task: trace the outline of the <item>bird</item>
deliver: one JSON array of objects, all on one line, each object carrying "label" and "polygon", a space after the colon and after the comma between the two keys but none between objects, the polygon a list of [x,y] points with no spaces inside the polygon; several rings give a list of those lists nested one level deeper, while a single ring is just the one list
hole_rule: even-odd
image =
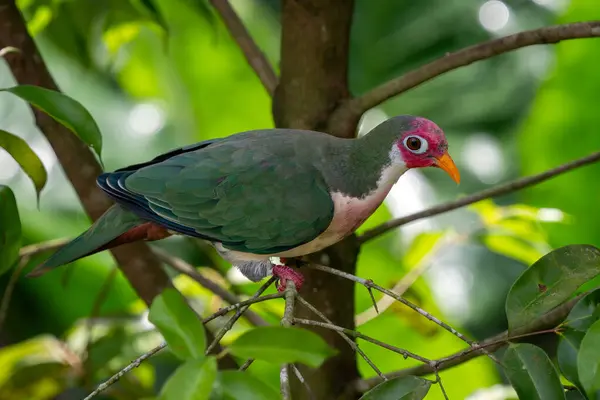
[{"label": "bird", "polygon": [[229,262],[251,281],[257,282],[272,274],[278,279],[277,290],[284,291],[287,280],[294,282],[299,291],[305,279],[291,261],[324,249],[352,234],[380,206],[395,183],[409,169],[432,167],[441,168],[459,185],[460,173],[448,151],[448,142],[444,133],[436,124],[427,118],[409,115],[398,115],[381,122],[367,133],[356,138],[341,138],[317,131],[280,128],[247,131],[178,148],[144,162],[101,174],[96,180],[97,184],[115,203],[83,233],[58,250],[28,275],[35,276],[92,254],[131,242],[160,240],[173,235],[184,235],[209,241],[222,258]]}]

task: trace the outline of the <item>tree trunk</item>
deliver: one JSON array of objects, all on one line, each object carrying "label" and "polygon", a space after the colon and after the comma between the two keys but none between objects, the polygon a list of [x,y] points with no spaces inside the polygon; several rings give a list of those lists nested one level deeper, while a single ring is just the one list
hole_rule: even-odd
[{"label": "tree trunk", "polygon": [[[275,123],[279,127],[326,131],[332,111],[349,97],[348,82],[348,60],[350,31],[354,5],[354,0],[283,0],[282,14],[281,69],[280,82],[275,92],[273,111]],[[331,345],[338,350],[338,354],[325,362],[319,369],[300,368],[316,399],[335,399],[341,396],[349,383],[359,378],[355,354],[338,333],[315,327],[309,327],[320,335]],[[336,324],[354,330],[354,286],[353,282],[314,270],[305,270],[306,283],[300,294]],[[325,258],[331,267],[354,274],[359,247],[354,235],[347,239],[314,256],[315,262],[322,262]],[[310,398],[304,387],[292,376],[292,389],[294,399]],[[335,131],[341,137],[354,137],[356,126]],[[300,318],[316,318],[309,311],[299,306],[296,312]]]}]

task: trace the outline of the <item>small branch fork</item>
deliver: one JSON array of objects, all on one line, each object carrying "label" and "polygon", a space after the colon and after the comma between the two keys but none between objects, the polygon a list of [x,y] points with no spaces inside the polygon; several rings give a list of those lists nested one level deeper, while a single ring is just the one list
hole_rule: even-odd
[{"label": "small branch fork", "polygon": [[349,100],[335,111],[331,118],[330,126],[334,129],[338,126],[346,127],[349,121],[356,121],[365,112],[391,98],[405,92],[445,73],[498,55],[532,45],[547,44],[554,44],[565,40],[600,37],[600,21],[587,21],[575,23],[551,26],[522,32],[485,42],[456,51],[422,66],[401,76],[388,81],[360,96]]},{"label": "small branch fork", "polygon": [[[509,337],[507,332],[488,339],[480,344],[470,341],[461,334],[438,319],[392,292],[370,281],[320,265],[311,265],[312,268],[337,275],[377,290],[408,306],[427,318],[470,344],[470,348],[437,360],[430,360],[404,349],[386,343],[356,331],[335,325],[325,315],[299,295],[292,281],[286,281],[286,291],[260,296],[276,279],[270,278],[251,298],[223,308],[202,320],[205,324],[232,311],[237,311],[225,326],[217,335],[211,346],[215,346],[243,313],[247,312],[249,305],[280,298],[285,298],[285,311],[280,324],[286,328],[295,324],[320,327],[338,332],[348,343],[371,367],[377,375],[376,377],[360,380],[347,390],[359,393],[365,392],[383,380],[410,375],[424,375],[432,373],[436,375],[436,382],[443,388],[439,375],[439,371],[458,365],[482,354],[488,355],[510,341],[533,335],[560,331],[555,326],[564,319],[577,302],[585,293],[556,308],[526,327],[516,330],[514,336]],[[379,369],[351,338],[359,338],[401,355],[405,358],[412,358],[422,363],[422,365],[384,374]],[[85,400],[89,400],[114,384],[126,373],[137,367],[145,360],[167,346],[165,342],[136,359],[99,386]],[[283,365],[280,371],[281,392],[284,399],[291,399],[289,376],[291,371],[307,389],[312,398],[310,387],[295,365]],[[324,322],[294,317],[296,302],[315,313]],[[254,360],[250,358],[239,370],[246,370]]]}]

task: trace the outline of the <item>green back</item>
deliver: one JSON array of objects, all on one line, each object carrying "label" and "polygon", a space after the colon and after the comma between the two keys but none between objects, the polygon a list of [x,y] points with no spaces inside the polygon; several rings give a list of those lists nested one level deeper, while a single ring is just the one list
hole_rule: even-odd
[{"label": "green back", "polygon": [[190,228],[201,235],[222,243],[228,249],[260,254],[268,254],[288,250],[314,239],[328,227],[333,217],[334,208],[327,185],[320,170],[316,167],[305,144],[310,140],[302,139],[305,135],[286,132],[279,136],[269,132],[255,132],[247,135],[237,135],[229,140],[216,143],[202,149],[177,156],[158,164],[142,168],[125,179],[125,189],[135,194],[144,196],[150,203],[151,209],[159,216],[177,224]]}]

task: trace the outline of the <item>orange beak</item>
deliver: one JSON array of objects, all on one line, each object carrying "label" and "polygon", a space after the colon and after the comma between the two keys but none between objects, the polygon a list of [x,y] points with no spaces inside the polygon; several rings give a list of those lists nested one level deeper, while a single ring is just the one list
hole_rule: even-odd
[{"label": "orange beak", "polygon": [[458,184],[460,183],[460,174],[453,160],[447,152],[446,152],[438,158],[436,158],[436,162],[435,166],[440,168],[443,170]]}]

